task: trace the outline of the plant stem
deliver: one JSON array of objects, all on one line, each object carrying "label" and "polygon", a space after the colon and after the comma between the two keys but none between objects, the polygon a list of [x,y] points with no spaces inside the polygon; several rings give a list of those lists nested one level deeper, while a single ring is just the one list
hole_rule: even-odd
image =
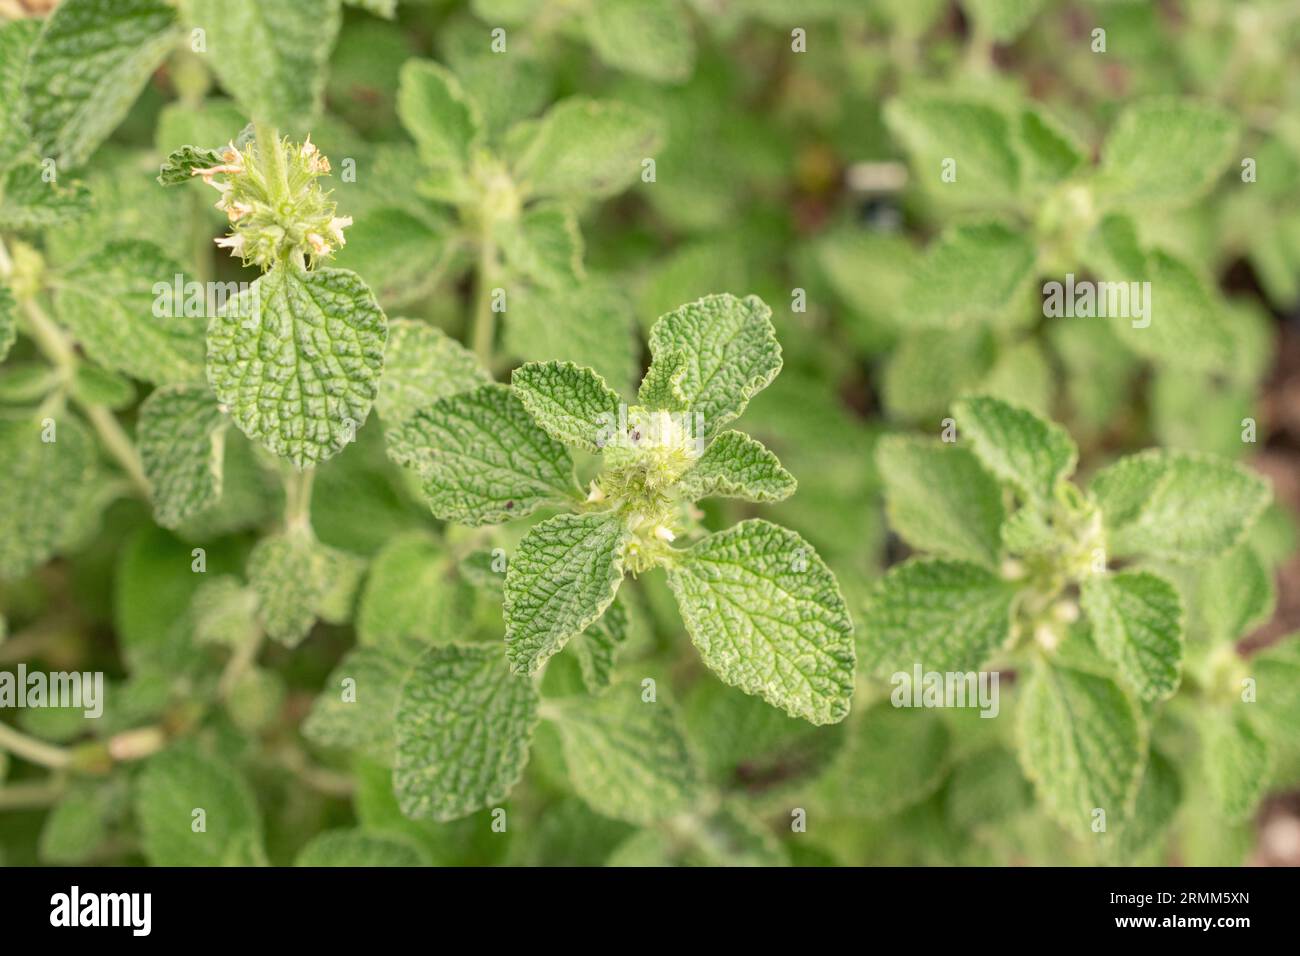
[{"label": "plant stem", "polygon": [[288,745],[281,750],[279,754],[281,764],[301,780],[322,794],[338,797],[351,797],[355,791],[355,782],[348,776],[312,763],[306,754],[297,745]]},{"label": "plant stem", "polygon": [[150,485],[144,471],[143,466],[135,446],[113,414],[104,406],[80,402],[77,402],[91,422],[105,446],[127,473],[133,485],[147,498],[151,495]]},{"label": "plant stem", "polygon": [[490,370],[492,365],[495,327],[492,309],[492,284],[495,267],[496,250],[495,243],[486,230],[479,243],[479,256],[476,276],[477,284],[474,320],[472,334],[472,347],[481,362]]},{"label": "plant stem", "polygon": [[264,642],[265,636],[264,632],[259,629],[253,638],[238,648],[229,659],[219,679],[217,691],[219,697],[223,699],[228,697],[240,677],[255,661]]},{"label": "plant stem", "polygon": [[311,499],[315,472],[314,467],[309,467],[299,472],[290,471],[285,478],[285,522],[286,530],[311,529]]},{"label": "plant stem", "polygon": [[52,777],[48,781],[0,786],[0,811],[5,811],[40,808],[46,807],[58,801],[65,791],[65,785],[60,777]]},{"label": "plant stem", "polygon": [[[74,399],[98,434],[102,442],[126,473],[135,487],[147,498],[150,493],[150,487],[138,454],[133,444],[111,412],[103,406],[87,402],[73,395]],[[80,360],[71,340],[46,314],[35,298],[25,298],[21,304],[29,332],[40,350],[59,371],[65,384],[70,381]],[[0,277],[8,278],[12,271],[12,263],[4,243],[0,240]]]},{"label": "plant stem", "polygon": [[71,752],[62,748],[48,744],[31,737],[5,724],[0,723],[0,747],[31,762],[53,769],[62,769],[68,766],[71,760]]},{"label": "plant stem", "polygon": [[210,281],[213,275],[212,260],[213,245],[211,232],[206,221],[206,204],[198,191],[194,190],[189,193],[190,241],[196,280],[203,284]]},{"label": "plant stem", "polygon": [[978,76],[991,74],[994,69],[994,42],[991,36],[977,26],[974,26],[968,38],[965,54],[965,69]]}]

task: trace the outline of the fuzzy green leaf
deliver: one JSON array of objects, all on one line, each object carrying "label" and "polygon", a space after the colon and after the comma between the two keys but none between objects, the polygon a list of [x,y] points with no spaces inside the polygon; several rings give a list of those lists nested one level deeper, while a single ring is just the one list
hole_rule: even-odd
[{"label": "fuzzy green leaf", "polygon": [[1277,601],[1277,591],[1273,570],[1249,542],[1244,542],[1199,568],[1193,602],[1197,623],[1213,641],[1233,641],[1248,634],[1271,617]]},{"label": "fuzzy green leaf", "polygon": [[1146,256],[1142,273],[1120,273],[1123,282],[1150,282],[1145,315],[1138,315],[1133,307],[1111,320],[1114,336],[1135,354],[1169,369],[1217,374],[1233,361],[1233,344],[1228,315],[1222,303],[1193,268],[1173,256],[1158,251]]},{"label": "fuzzy green leaf", "polygon": [[591,694],[603,693],[611,684],[618,654],[627,637],[629,622],[628,613],[622,602],[616,599],[596,621],[570,641],[570,646],[578,660],[584,684]]},{"label": "fuzzy green leaf", "polygon": [[795,478],[782,466],[776,456],[758,441],[738,431],[730,430],[718,435],[676,486],[683,499],[694,500],[715,496],[727,497],[758,502],[774,502],[783,500],[795,492],[797,485]]},{"label": "fuzzy green leaf", "polygon": [[28,104],[24,96],[23,87],[31,50],[42,25],[40,21],[33,18],[9,20],[0,24],[0,170],[6,169],[20,153],[26,149],[31,138],[27,115]]},{"label": "fuzzy green leaf", "polygon": [[1220,555],[1241,541],[1268,505],[1271,495],[1268,483],[1258,475],[1234,463],[1211,457],[1153,449],[1120,459],[1094,476],[1090,488],[1102,510],[1110,552],[1117,556],[1142,556],[1180,563],[1201,561]]},{"label": "fuzzy green leaf", "polygon": [[40,831],[38,854],[42,863],[71,865],[82,864],[98,849],[108,834],[107,818],[110,814],[111,786],[72,785],[50,811]]},{"label": "fuzzy green leaf", "polygon": [[876,461],[884,485],[887,511],[891,527],[913,547],[990,567],[995,566],[1001,549],[1000,534],[1005,515],[1000,487],[969,450],[951,444],[906,436],[887,436],[877,444]]},{"label": "fuzzy green leaf", "polygon": [[401,318],[390,320],[383,374],[375,400],[376,410],[392,425],[408,419],[417,411],[445,397],[473,389],[491,381],[491,377],[473,354],[439,329],[424,322]]},{"label": "fuzzy green leaf", "polygon": [[1243,716],[1230,712],[1211,711],[1203,715],[1200,725],[1203,741],[1203,763],[1209,794],[1214,803],[1229,823],[1244,820],[1252,814],[1268,783],[1272,765],[1272,757],[1268,744]]},{"label": "fuzzy green leaf", "polygon": [[[134,804],[145,857],[154,866],[244,866],[265,864],[261,822],[254,795],[240,773],[224,761],[189,748],[168,750],[151,758],[137,780]],[[195,831],[195,810],[203,810],[204,829]]]},{"label": "fuzzy green leaf", "polygon": [[599,437],[618,421],[620,398],[595,371],[567,362],[527,363],[512,372],[512,389],[537,424],[557,441],[594,453],[600,451]]},{"label": "fuzzy green leaf", "polygon": [[342,451],[365,421],[378,390],[386,339],[386,317],[362,280],[350,271],[326,268],[305,272],[286,264],[262,276],[208,324],[208,380],[241,431],[300,468],[323,461]]},{"label": "fuzzy green leaf", "polygon": [[1033,275],[1035,251],[1030,239],[997,223],[952,226],[930,249],[913,273],[913,278],[903,295],[902,310],[915,325],[950,326],[976,320],[998,320],[1012,312]]},{"label": "fuzzy green leaf", "polygon": [[463,630],[467,603],[456,579],[451,555],[424,531],[412,531],[390,539],[373,561],[361,600],[356,630],[362,644],[404,653],[435,643],[448,643]]},{"label": "fuzzy green leaf", "polygon": [[246,587],[233,575],[213,575],[209,574],[193,593],[190,604],[191,614],[194,624],[194,639],[196,643],[222,646],[233,649],[246,646],[258,637],[260,625],[256,623],[257,595],[251,588]]},{"label": "fuzzy green leaf", "polygon": [[572,699],[558,704],[556,720],[568,772],[575,792],[599,814],[645,826],[684,811],[694,796],[698,776],[674,711],[665,701],[643,702],[638,683],[625,683],[599,698]]},{"label": "fuzzy green leaf", "polygon": [[1145,700],[1161,700],[1173,695],[1180,681],[1183,652],[1183,608],[1177,590],[1161,576],[1145,571],[1092,575],[1084,580],[1081,590],[1081,604],[1091,623],[1094,640],[1103,655],[1116,664],[1125,681]]},{"label": "fuzzy green leaf", "polygon": [[409,664],[386,650],[372,647],[362,647],[349,652],[330,674],[302,726],[302,732],[311,741],[321,746],[357,749],[382,759],[390,759],[393,743],[394,723],[400,688],[410,669]]},{"label": "fuzzy green leaf", "polygon": [[82,217],[91,206],[90,193],[84,184],[77,180],[45,180],[41,166],[28,157],[24,157],[4,174],[3,188],[0,192],[0,218],[10,230],[38,230],[61,225]]},{"label": "fuzzy green leaf", "polygon": [[1045,109],[1035,106],[1020,111],[1017,133],[1024,179],[1027,183],[1053,184],[1066,178],[1084,163],[1087,154],[1085,149],[1070,131],[1056,121]]},{"label": "fuzzy green leaf", "polygon": [[1136,704],[1111,680],[1090,674],[1040,663],[1029,678],[1018,706],[1018,748],[1022,767],[1051,814],[1070,832],[1083,836],[1091,831],[1094,809],[1104,810],[1108,827],[1115,827],[1129,816],[1140,784],[1147,734]]},{"label": "fuzzy green leaf", "polygon": [[686,410],[688,402],[683,388],[688,370],[688,353],[684,350],[667,347],[656,358],[645,374],[639,388],[638,401],[645,407],[656,410],[681,411]]},{"label": "fuzzy green leaf", "polygon": [[113,410],[122,410],[135,404],[136,396],[135,386],[130,379],[92,364],[82,363],[76,368],[70,384],[72,393],[78,400],[87,404],[102,405]]},{"label": "fuzzy green leaf", "polygon": [[1173,821],[1183,798],[1183,786],[1177,769],[1169,759],[1153,747],[1150,751],[1132,815],[1123,823],[1119,833],[1120,852],[1130,857],[1143,850],[1161,835]]},{"label": "fuzzy green leaf", "polygon": [[[887,125],[908,152],[917,178],[927,191],[941,201],[968,206],[993,206],[1011,201],[1018,189],[1020,174],[1019,165],[1006,119],[995,109],[977,102],[933,96],[918,96],[894,101],[886,105],[884,114]],[[946,160],[955,160],[955,181],[943,181]]]},{"label": "fuzzy green leaf", "polygon": [[1294,744],[1294,728],[1300,725],[1300,695],[1294,691],[1300,684],[1300,632],[1284,637],[1274,644],[1262,650],[1250,659],[1250,672],[1256,682],[1256,712],[1258,724],[1272,741],[1284,742],[1289,750]]},{"label": "fuzzy green leaf", "polygon": [[639,368],[639,342],[633,331],[634,321],[630,305],[623,290],[607,278],[589,275],[580,285],[567,285],[551,289],[535,285],[518,286],[511,292],[510,307],[506,314],[504,345],[509,353],[525,361],[567,361],[594,369],[618,392],[631,387]]},{"label": "fuzzy green leaf", "polygon": [[421,477],[423,490],[435,515],[442,519],[473,526],[498,523],[528,514],[540,507],[572,501],[577,491],[571,458],[565,447],[546,434],[529,415],[517,396],[506,385],[486,384],[474,390],[442,398],[387,433],[388,453],[397,463],[414,469]]},{"label": "fuzzy green leaf", "polygon": [[0,417],[0,488],[0,579],[18,579],[50,557],[59,547],[76,518],[76,511],[94,471],[95,446],[89,434],[75,418],[65,414],[49,420],[51,427],[27,413]]},{"label": "fuzzy green leaf", "polygon": [[295,867],[416,867],[428,865],[428,858],[415,844],[392,834],[373,833],[358,829],[354,830],[338,829],[319,833],[302,848],[294,861]]},{"label": "fuzzy green leaf", "polygon": [[606,0],[592,6],[585,18],[586,35],[597,55],[605,64],[660,82],[678,82],[689,76],[694,62],[695,49],[690,20],[679,5],[658,0]]},{"label": "fuzzy green leaf", "polygon": [[741,415],[751,398],[772,382],[782,367],[781,349],[770,319],[771,311],[756,295],[741,299],[729,294],[707,296],[661,317],[650,331],[650,348],[653,360],[642,387],[651,386],[652,395],[641,395],[641,404],[660,404],[665,387],[692,411],[704,415],[705,436],[717,435],[724,425]]},{"label": "fuzzy green leaf", "polygon": [[178,384],[156,389],[141,406],[137,430],[137,439],[144,470],[150,484],[155,518],[163,527],[176,528],[188,518],[205,510],[221,497],[225,420],[208,386],[200,384]]},{"label": "fuzzy green leaf", "polygon": [[860,652],[869,671],[883,677],[900,672],[910,673],[918,663],[924,671],[977,671],[1010,637],[1011,609],[1016,587],[986,568],[964,562],[935,559],[915,559],[891,569],[874,587],[863,610]]},{"label": "fuzzy green leaf", "polygon": [[162,0],[66,0],[51,13],[34,45],[26,77],[31,132],[43,156],[53,156],[61,169],[81,165],[120,123],[149,78],[177,42],[175,11]]},{"label": "fuzzy green leaf", "polygon": [[273,4],[256,0],[181,0],[181,9],[188,26],[205,30],[208,61],[221,83],[253,120],[279,127],[283,131],[299,131],[319,110],[324,89],[326,65],[342,20],[339,0],[282,0]]},{"label": "fuzzy green leaf", "polygon": [[531,680],[510,673],[499,644],[434,647],[422,656],[401,689],[396,718],[396,760],[392,781],[403,814],[411,818],[450,821],[502,802],[523,773],[538,715],[538,696]]},{"label": "fuzzy green leaf", "polygon": [[522,277],[549,288],[556,288],[581,283],[585,277],[583,262],[583,244],[576,217],[572,211],[564,208],[544,207],[527,210],[518,220],[502,223],[498,230],[498,238],[508,266]]},{"label": "fuzzy green leaf", "polygon": [[[161,165],[157,181],[160,185],[167,186],[179,185],[192,181],[196,170],[211,168],[224,162],[222,147],[207,147],[191,145],[184,145],[171,151]],[[229,141],[237,148],[244,148],[255,136],[253,124],[246,124],[239,134]]]},{"label": "fuzzy green leaf", "polygon": [[659,125],[652,115],[627,104],[574,97],[557,104],[543,116],[514,165],[515,174],[523,189],[529,196],[575,199],[601,199],[620,192],[640,176],[642,159],[652,158],[663,140]]},{"label": "fuzzy green leaf", "polygon": [[59,285],[56,300],[57,314],[89,354],[105,367],[157,384],[197,380],[202,374],[204,350],[202,317],[156,315],[154,283],[162,282],[170,286],[173,276],[183,273],[183,268],[150,243],[132,240],[114,241],[78,264]]},{"label": "fuzzy green leaf", "polygon": [[397,110],[402,123],[415,141],[422,159],[440,180],[455,181],[467,175],[472,150],[480,138],[482,123],[478,108],[467,95],[454,75],[442,65],[431,61],[411,59],[402,66],[397,97]]},{"label": "fuzzy green leaf", "polygon": [[950,765],[950,735],[942,718],[932,711],[896,708],[882,701],[857,716],[850,727],[848,741],[820,786],[821,796],[837,813],[856,818],[875,818],[886,817],[920,801],[940,786]]},{"label": "fuzzy green leaf", "polygon": [[1137,103],[1124,110],[1105,141],[1099,176],[1098,190],[1109,202],[1137,207],[1182,205],[1192,202],[1205,193],[1232,161],[1240,132],[1239,122],[1221,109],[1189,101],[1158,99]]},{"label": "fuzzy green leaf", "polygon": [[687,629],[705,663],[725,682],[815,724],[835,723],[847,716],[853,691],[854,651],[851,620],[835,578],[812,547],[798,534],[757,518],[704,538],[680,557],[667,576]]},{"label": "fuzzy green leaf", "polygon": [[301,531],[291,531],[261,539],[250,555],[248,562],[248,578],[259,599],[259,618],[269,638],[292,647],[301,642],[308,634],[316,620],[325,591],[325,572],[321,550],[308,534]]},{"label": "fuzzy green leaf", "polygon": [[613,600],[624,575],[624,553],[629,537],[624,520],[616,514],[561,514],[531,529],[511,558],[506,573],[504,605],[506,654],[515,673],[533,674],[572,637],[580,633],[600,617]]},{"label": "fuzzy green leaf", "polygon": [[1026,410],[987,396],[978,396],[960,400],[954,404],[954,415],[960,436],[969,437],[976,455],[996,477],[1013,485],[1039,504],[1050,502],[1058,484],[1072,473],[1077,462],[1078,452],[1073,441],[1064,429]]}]

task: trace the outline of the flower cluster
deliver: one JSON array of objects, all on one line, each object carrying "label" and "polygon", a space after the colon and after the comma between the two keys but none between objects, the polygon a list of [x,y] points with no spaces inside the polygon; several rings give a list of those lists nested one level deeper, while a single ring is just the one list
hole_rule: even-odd
[{"label": "flower cluster", "polygon": [[314,261],[328,257],[345,244],[344,228],[352,224],[352,218],[335,216],[336,206],[316,180],[331,171],[329,161],[308,138],[299,146],[282,139],[276,143],[279,155],[268,155],[254,142],[240,148],[231,143],[221,151],[221,163],[191,171],[222,194],[215,207],[225,213],[231,224],[231,233],[214,241],[248,265],[255,265],[264,271],[283,261],[297,259]]}]

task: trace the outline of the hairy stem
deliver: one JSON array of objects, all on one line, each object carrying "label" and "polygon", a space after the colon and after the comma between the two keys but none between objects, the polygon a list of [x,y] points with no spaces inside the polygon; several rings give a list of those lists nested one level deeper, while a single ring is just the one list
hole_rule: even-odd
[{"label": "hairy stem", "polygon": [[134,444],[124,431],[114,415],[105,406],[79,402],[80,406],[95,429],[105,447],[127,473],[133,485],[147,498],[150,494],[150,486],[138,453]]},{"label": "hairy stem", "polygon": [[253,665],[264,642],[265,634],[259,628],[254,637],[239,647],[228,660],[219,679],[217,691],[219,697],[223,699],[229,697],[239,679],[248,668]]},{"label": "hairy stem", "polygon": [[56,776],[42,782],[13,784],[0,787],[0,811],[6,811],[41,808],[47,807],[57,802],[63,795],[66,789],[62,778]]},{"label": "hairy stem", "polygon": [[213,278],[212,255],[213,245],[211,231],[208,226],[206,215],[207,206],[201,193],[193,189],[187,198],[189,202],[190,234],[191,255],[193,256],[196,280],[202,283],[209,282]]},{"label": "hairy stem", "polygon": [[351,797],[355,791],[355,782],[348,776],[312,763],[302,749],[295,745],[290,745],[283,748],[279,754],[281,764],[302,781],[322,794],[338,797]]},{"label": "hairy stem", "polygon": [[311,501],[315,470],[314,467],[309,467],[300,472],[290,471],[285,478],[285,522],[286,530],[303,529],[311,529]]},{"label": "hairy stem", "polygon": [[63,769],[71,763],[71,752],[63,748],[48,744],[31,737],[5,724],[0,723],[0,747],[28,761],[53,769]]}]

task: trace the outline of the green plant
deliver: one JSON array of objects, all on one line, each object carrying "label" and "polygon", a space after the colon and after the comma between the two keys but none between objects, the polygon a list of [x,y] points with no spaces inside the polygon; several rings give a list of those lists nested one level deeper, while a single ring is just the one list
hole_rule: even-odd
[{"label": "green plant", "polygon": [[[0,858],[4,863],[457,865],[1238,863],[1279,859],[1273,836],[1300,779],[1294,601],[1296,423],[1287,402],[1300,255],[1294,5],[1268,0],[1116,4],[1103,2],[662,0],[64,0],[41,21],[0,9]],[[85,707],[51,706],[78,677]]]},{"label": "green plant", "polygon": [[[593,370],[568,363],[529,363],[515,370],[511,388],[492,384],[435,402],[389,434],[390,455],[415,469],[437,517],[470,525],[492,524],[548,505],[573,509],[531,528],[512,557],[503,587],[507,657],[516,673],[534,674],[571,639],[598,622],[614,599],[626,570],[636,575],[663,566],[689,632],[709,667],[725,681],[815,723],[832,723],[846,716],[853,689],[852,625],[832,573],[800,535],[757,519],[701,538],[686,548],[674,542],[700,537],[696,500],[717,495],[753,501],[778,501],[794,492],[795,481],[768,449],[738,431],[723,429],[780,370],[780,352],[765,304],[724,295],[703,299],[662,317],[651,332],[652,362],[638,394],[638,404],[628,407]],[[603,467],[584,499],[573,480],[573,463],[565,446],[601,455]]]},{"label": "green plant", "polygon": [[1020,407],[979,395],[958,401],[943,441],[891,435],[877,449],[890,523],[910,545],[932,553],[891,568],[868,599],[862,622],[864,665],[879,675],[976,671],[985,667],[1015,671],[1018,758],[1041,803],[1066,829],[1097,833],[1122,855],[1140,852],[1171,821],[1180,800],[1178,777],[1169,771],[1166,750],[1186,759],[1188,726],[1197,728],[1201,785],[1225,818],[1239,821],[1253,810],[1269,777],[1270,732],[1276,736],[1292,696],[1275,685],[1259,698],[1252,668],[1233,654],[1231,643],[1272,610],[1269,587],[1239,588],[1244,576],[1267,582],[1270,572],[1247,539],[1271,497],[1264,480],[1222,459],[1155,449],[1121,458],[1093,475],[1084,492],[1068,480],[1077,463],[1077,449],[1065,430]]}]

